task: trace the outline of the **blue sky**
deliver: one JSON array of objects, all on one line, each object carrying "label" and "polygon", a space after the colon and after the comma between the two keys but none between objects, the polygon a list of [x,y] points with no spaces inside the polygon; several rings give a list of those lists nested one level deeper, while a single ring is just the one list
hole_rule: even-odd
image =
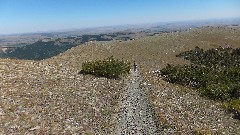
[{"label": "blue sky", "polygon": [[81,28],[103,26],[119,25],[124,24],[146,23],[159,22],[174,21],[195,20],[208,19],[231,18],[240,17],[240,0],[0,0],[0,34],[20,33],[29,32],[60,30],[75,28]]}]

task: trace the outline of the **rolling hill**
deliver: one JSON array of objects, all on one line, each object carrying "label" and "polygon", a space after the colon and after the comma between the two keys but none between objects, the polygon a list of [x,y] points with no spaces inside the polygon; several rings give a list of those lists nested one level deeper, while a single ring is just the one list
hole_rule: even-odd
[{"label": "rolling hill", "polygon": [[95,77],[90,75],[84,75],[78,74],[81,69],[82,62],[104,59],[110,56],[120,59],[127,60],[131,62],[136,61],[139,67],[139,71],[143,78],[143,83],[140,85],[145,89],[159,127],[162,130],[167,134],[191,134],[195,133],[216,134],[238,134],[240,131],[240,121],[235,119],[221,107],[221,103],[199,96],[197,92],[190,88],[186,88],[182,86],[169,83],[155,75],[155,72],[161,69],[170,63],[175,65],[182,64],[189,64],[187,61],[174,56],[184,51],[194,49],[197,45],[201,48],[208,49],[228,45],[234,48],[240,47],[240,29],[223,26],[217,26],[215,27],[204,27],[181,32],[165,33],[157,35],[140,38],[136,40],[120,41],[99,41],[87,42],[79,46],[73,47],[65,52],[51,58],[39,61],[25,60],[0,59],[0,117],[0,133],[7,134],[13,133],[42,134],[71,134],[86,133],[112,134],[117,124],[118,115],[120,106],[119,101],[123,95],[124,88],[129,77],[116,80]]}]

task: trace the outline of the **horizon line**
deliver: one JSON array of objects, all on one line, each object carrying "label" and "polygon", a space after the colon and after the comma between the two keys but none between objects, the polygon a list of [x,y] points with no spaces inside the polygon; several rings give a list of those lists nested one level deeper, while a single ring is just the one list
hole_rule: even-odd
[{"label": "horizon line", "polygon": [[98,28],[111,27],[123,27],[129,25],[133,25],[137,26],[142,25],[156,25],[162,23],[175,23],[192,22],[198,22],[215,21],[224,21],[222,20],[228,21],[232,20],[239,19],[239,23],[240,21],[240,15],[239,17],[235,17],[221,18],[202,19],[182,20],[161,21],[157,22],[141,23],[142,22],[136,23],[131,23],[121,24],[117,24],[102,26],[91,26],[79,28],[69,28],[53,30],[39,31],[23,32],[15,32],[6,34],[0,33],[0,36],[12,36],[17,35],[34,34],[51,33],[55,33],[68,32],[72,32],[81,30],[90,29]]}]

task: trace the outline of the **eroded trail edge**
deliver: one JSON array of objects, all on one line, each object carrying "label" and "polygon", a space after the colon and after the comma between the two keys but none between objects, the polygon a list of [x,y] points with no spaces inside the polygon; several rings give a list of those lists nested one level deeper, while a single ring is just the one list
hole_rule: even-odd
[{"label": "eroded trail edge", "polygon": [[131,71],[131,78],[128,83],[126,87],[125,91],[121,100],[119,117],[118,121],[116,134],[123,135],[129,134],[148,135],[153,135],[157,134],[157,128],[153,119],[151,108],[149,106],[148,100],[145,91],[142,86],[141,81],[142,83],[141,77],[138,72]]}]

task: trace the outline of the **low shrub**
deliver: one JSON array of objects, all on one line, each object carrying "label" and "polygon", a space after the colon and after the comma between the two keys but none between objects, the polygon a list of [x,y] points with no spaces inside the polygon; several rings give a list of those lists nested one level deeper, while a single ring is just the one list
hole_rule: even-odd
[{"label": "low shrub", "polygon": [[239,99],[235,99],[229,102],[225,102],[224,104],[226,108],[227,109],[229,109],[227,110],[234,114],[234,118],[239,119],[240,119],[240,100]]},{"label": "low shrub", "polygon": [[[235,100],[240,98],[240,48],[236,49],[228,48],[225,49],[220,47],[215,49],[206,50],[206,51],[198,47],[194,48],[196,49],[181,53],[176,57],[181,57],[187,60],[190,60],[192,64],[190,65],[184,65],[180,66],[168,65],[165,68],[161,69],[161,75],[165,80],[169,82],[191,87],[197,89],[203,97],[204,96],[209,97],[210,99],[223,101],[228,102],[234,101],[234,103],[240,106],[240,102],[236,102]],[[236,105],[234,106],[236,109]],[[238,112],[239,115],[239,109]]]},{"label": "low shrub", "polygon": [[165,77],[165,80],[169,82],[174,83],[180,84],[186,86],[190,86],[194,88],[198,88],[202,86],[206,83],[203,76],[204,76],[204,72],[205,74],[209,72],[207,68],[201,67],[200,67],[193,65],[187,66],[189,65],[179,66],[167,65],[166,67],[161,70],[161,75]]},{"label": "low shrub", "polygon": [[130,70],[130,63],[123,60],[114,59],[113,56],[110,57],[104,60],[100,60],[89,62],[84,62],[82,65],[82,71],[81,69],[80,73],[85,74],[91,74],[98,77],[115,78],[119,78],[120,76],[121,75],[128,74]]},{"label": "low shrub", "polygon": [[240,66],[240,48],[235,49],[229,48],[218,47],[218,48],[207,50],[205,51],[197,46],[194,50],[192,50],[180,53],[181,54],[176,55],[177,57],[181,57],[187,60],[189,60],[193,63],[195,64],[208,66],[213,67],[221,66],[220,67],[226,66],[224,67],[233,66]]}]

